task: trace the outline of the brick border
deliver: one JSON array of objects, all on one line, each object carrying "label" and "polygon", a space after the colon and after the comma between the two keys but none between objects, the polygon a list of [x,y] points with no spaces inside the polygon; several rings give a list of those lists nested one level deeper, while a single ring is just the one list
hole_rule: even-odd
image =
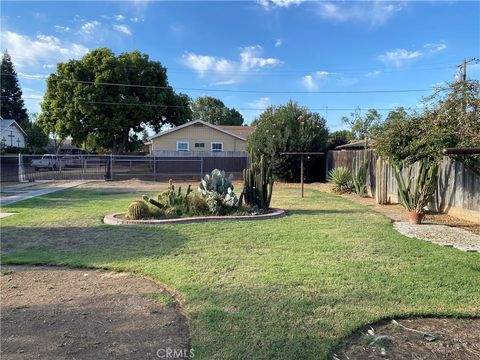
[{"label": "brick border", "polygon": [[271,212],[263,214],[255,215],[224,216],[191,217],[185,218],[163,219],[139,220],[130,220],[117,218],[119,215],[123,215],[125,213],[117,213],[106,215],[103,220],[104,223],[110,225],[149,225],[172,224],[176,224],[197,223],[215,221],[229,221],[233,220],[238,221],[249,221],[264,220],[282,217],[286,215],[286,211],[282,209],[275,209],[271,209]]}]

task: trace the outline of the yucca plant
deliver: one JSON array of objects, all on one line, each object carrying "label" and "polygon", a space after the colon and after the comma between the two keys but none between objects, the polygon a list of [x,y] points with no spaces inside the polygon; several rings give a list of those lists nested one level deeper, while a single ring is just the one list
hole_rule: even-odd
[{"label": "yucca plant", "polygon": [[425,206],[431,198],[436,190],[438,179],[438,163],[429,161],[426,159],[419,161],[417,178],[413,178],[413,167],[411,164],[408,169],[407,179],[405,179],[402,173],[403,167],[402,163],[393,164],[394,174],[397,182],[400,199],[401,204],[409,211],[413,212],[422,213]]},{"label": "yucca plant", "polygon": [[335,168],[330,171],[329,176],[329,180],[333,183],[332,190],[337,193],[342,193],[351,192],[353,187],[352,181],[352,177],[350,171],[345,167],[341,166]]}]

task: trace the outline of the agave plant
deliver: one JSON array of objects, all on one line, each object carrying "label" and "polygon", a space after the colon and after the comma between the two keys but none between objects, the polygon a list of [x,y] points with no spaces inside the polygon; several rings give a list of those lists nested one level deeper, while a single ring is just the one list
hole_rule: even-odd
[{"label": "agave plant", "polygon": [[333,184],[332,189],[334,192],[341,193],[351,192],[353,187],[352,181],[352,177],[350,171],[345,167],[340,166],[335,168],[330,171],[329,175],[329,179]]},{"label": "agave plant", "polygon": [[401,163],[393,164],[393,168],[398,187],[401,204],[409,211],[420,213],[431,198],[435,192],[438,180],[438,163],[425,159],[418,162],[418,173],[415,179],[413,177],[413,166],[409,166],[408,170],[407,179],[405,179],[402,173],[403,167]]}]

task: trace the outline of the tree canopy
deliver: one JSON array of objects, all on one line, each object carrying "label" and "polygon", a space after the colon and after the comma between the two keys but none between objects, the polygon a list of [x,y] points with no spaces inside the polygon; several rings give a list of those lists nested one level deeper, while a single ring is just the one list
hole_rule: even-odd
[{"label": "tree canopy", "polygon": [[447,147],[480,147],[480,87],[478,79],[453,83],[436,91],[433,95],[425,99],[425,106],[423,111],[408,114],[404,109],[399,108],[389,113],[386,120],[381,129],[381,135],[376,138],[374,144],[376,151],[381,155],[388,158],[394,162],[404,161],[410,164],[423,159],[433,162],[438,162],[443,158],[442,150]]},{"label": "tree canopy", "polygon": [[243,125],[244,120],[242,115],[234,108],[229,108],[219,99],[208,96],[197,97],[191,104],[192,112],[192,120],[202,120],[215,125]]},{"label": "tree canopy", "polygon": [[279,106],[270,106],[254,121],[257,127],[255,131],[248,139],[248,148],[254,157],[264,155],[272,165],[273,169],[273,173],[278,179],[285,180],[299,180],[299,157],[281,155],[282,152],[310,152],[321,151],[325,149],[328,135],[328,131],[326,127],[326,121],[317,113],[309,111],[308,108],[300,106],[295,102],[289,101],[287,104]]},{"label": "tree canopy", "polygon": [[47,78],[47,90],[41,105],[42,111],[39,121],[46,131],[57,134],[60,140],[70,136],[75,144],[80,145],[93,135],[96,143],[100,147],[110,149],[115,153],[124,152],[131,148],[130,143],[137,142],[137,134],[149,127],[158,132],[164,123],[176,126],[186,122],[192,117],[189,105],[190,98],[184,94],[176,94],[168,82],[166,68],[159,62],[149,60],[149,56],[136,51],[123,53],[117,56],[108,48],[100,48],[87,53],[81,60],[72,60],[57,65],[57,71]]},{"label": "tree canopy", "polygon": [[2,118],[15,120],[20,126],[24,127],[28,122],[28,115],[24,105],[24,102],[22,98],[22,91],[19,85],[16,71],[15,70],[10,56],[6,50],[3,54],[0,67],[1,69],[1,100],[0,109]]},{"label": "tree canopy", "polygon": [[381,116],[376,109],[368,109],[367,113],[362,116],[359,109],[351,113],[349,117],[343,116],[341,119],[343,123],[349,125],[350,129],[353,134],[355,139],[360,140],[373,137],[376,135],[380,127],[382,120]]},{"label": "tree canopy", "polygon": [[29,115],[29,120],[24,126],[25,133],[27,134],[26,139],[26,145],[30,152],[34,154],[43,150],[47,147],[49,140],[48,134],[37,124],[37,113],[33,113]]},{"label": "tree canopy", "polygon": [[329,133],[328,138],[328,142],[327,147],[330,151],[334,149],[338,146],[343,145],[349,143],[349,141],[354,140],[354,136],[352,132],[348,130],[338,130],[340,131],[336,131]]}]

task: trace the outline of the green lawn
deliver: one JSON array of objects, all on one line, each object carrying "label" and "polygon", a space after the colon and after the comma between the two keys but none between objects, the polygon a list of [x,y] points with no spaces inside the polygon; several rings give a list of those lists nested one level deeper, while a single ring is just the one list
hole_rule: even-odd
[{"label": "green lawn", "polygon": [[286,208],[290,215],[280,219],[252,222],[229,222],[151,226],[106,226],[101,221],[105,214],[125,209],[131,199],[140,195],[76,189],[59,192],[6,207],[5,211],[15,211],[20,213],[2,220],[2,264],[43,263],[106,268],[144,274],[165,283],[181,295],[190,322],[195,359],[259,359],[326,358],[343,339],[361,326],[384,318],[414,315],[480,316],[480,258],[478,254],[464,252],[405,237],[394,231],[389,220],[367,208],[331,194],[308,190],[305,199],[298,198],[298,188],[276,187],[272,206]]}]

